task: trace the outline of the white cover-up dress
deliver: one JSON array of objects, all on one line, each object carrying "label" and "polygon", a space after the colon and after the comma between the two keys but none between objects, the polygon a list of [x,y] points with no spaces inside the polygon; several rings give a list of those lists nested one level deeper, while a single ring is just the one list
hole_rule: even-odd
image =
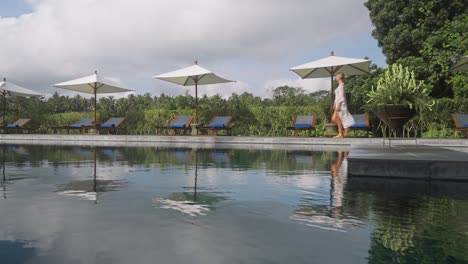
[{"label": "white cover-up dress", "polygon": [[335,89],[335,93],[334,108],[336,109],[341,101],[341,111],[337,112],[340,118],[344,128],[348,128],[355,124],[355,121],[353,117],[348,110],[345,95],[344,88],[344,84],[339,84],[339,86]]}]

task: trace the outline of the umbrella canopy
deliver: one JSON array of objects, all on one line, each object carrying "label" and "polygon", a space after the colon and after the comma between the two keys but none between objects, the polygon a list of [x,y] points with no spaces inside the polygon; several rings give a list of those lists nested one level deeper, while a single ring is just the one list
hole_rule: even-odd
[{"label": "umbrella canopy", "polygon": [[6,124],[5,120],[6,114],[6,97],[9,96],[15,96],[28,97],[33,96],[37,97],[41,96],[41,94],[23,87],[19,86],[9,82],[8,83],[5,77],[1,83],[0,81],[0,92],[3,97],[4,110],[3,113],[3,118],[2,122]]},{"label": "umbrella canopy", "polygon": [[22,97],[36,96],[38,97],[42,95],[36,92],[20,86],[14,84],[6,81],[5,77],[1,83],[0,81],[0,92],[5,95],[8,96],[24,96]]},{"label": "umbrella canopy", "polygon": [[322,78],[331,77],[331,97],[333,101],[333,77],[336,73],[341,72],[347,75],[359,75],[370,74],[370,68],[371,60],[358,59],[352,58],[340,57],[334,56],[334,52],[331,52],[330,56],[325,58],[304,64],[289,69],[299,75],[302,79],[313,78]]},{"label": "umbrella canopy", "polygon": [[195,95],[196,99],[195,108],[195,121],[198,125],[198,85],[205,85],[222,83],[233,82],[235,81],[225,79],[217,75],[211,71],[204,68],[198,65],[196,60],[195,65],[178,70],[163,74],[152,77],[173,83],[185,86],[195,86]]},{"label": "umbrella canopy", "polygon": [[462,56],[457,62],[451,69],[453,72],[457,72],[468,71],[468,55],[464,55],[466,56]]},{"label": "umbrella canopy", "polygon": [[107,78],[102,77],[98,75],[97,71],[92,75],[88,76],[64,82],[53,85],[55,87],[64,89],[74,91],[91,94],[94,94],[94,126],[96,129],[97,103],[97,94],[116,93],[135,91],[130,89],[120,87],[112,81]]},{"label": "umbrella canopy", "polygon": [[315,61],[311,62],[291,68],[291,72],[292,71],[299,75],[302,79],[311,78],[323,78],[332,76],[338,72],[342,72],[346,75],[362,75],[371,73],[369,68],[371,61],[369,60],[358,59],[342,57],[331,55],[331,56]]}]

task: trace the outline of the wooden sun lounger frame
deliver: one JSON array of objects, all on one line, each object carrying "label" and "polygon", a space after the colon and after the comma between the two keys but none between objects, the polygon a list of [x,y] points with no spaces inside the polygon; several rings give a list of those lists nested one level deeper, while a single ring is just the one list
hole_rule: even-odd
[{"label": "wooden sun lounger frame", "polygon": [[109,118],[104,124],[109,122],[111,119],[116,118],[121,118],[120,122],[119,122],[113,127],[101,127],[102,124],[98,124],[97,127],[98,134],[101,134],[101,131],[107,131],[108,136],[111,132],[111,131],[115,131],[116,135],[118,132],[122,132],[123,134],[127,134],[127,129],[124,127],[120,127],[120,126],[124,121],[127,118],[125,117],[112,117],[114,118]]},{"label": "wooden sun lounger frame", "polygon": [[[462,127],[459,121],[457,115],[459,115],[455,113],[451,115],[455,124],[455,128],[453,128],[453,136],[455,139],[457,131],[461,131],[465,133],[466,135],[467,140],[468,138],[468,127]],[[466,115],[468,115],[467,113]]]},{"label": "wooden sun lounger frame", "polygon": [[[367,132],[366,137],[369,137],[369,132],[373,131],[374,133],[373,129],[370,124],[369,117],[369,113],[364,113],[365,115],[365,123],[366,127],[349,127],[350,131],[365,131]],[[355,134],[352,135],[355,136]]]},{"label": "wooden sun lounger frame", "polygon": [[212,127],[208,126],[211,125],[215,118],[219,116],[213,116],[208,125],[206,126],[197,126],[197,129],[200,130],[204,130],[209,132],[213,132],[217,135],[218,135],[217,131],[222,131],[222,130],[226,131],[227,135],[230,136],[232,135],[232,129],[230,125],[231,122],[233,118],[231,117],[233,116],[228,116],[228,121],[224,124],[227,124],[223,127]]},{"label": "wooden sun lounger frame", "polygon": [[[173,131],[173,135],[177,135],[177,131],[182,131],[183,135],[184,134],[188,131],[190,132],[192,128],[191,127],[190,125],[193,119],[193,116],[190,116],[189,120],[185,123],[185,127],[180,127],[162,126],[156,126],[156,135],[159,135],[160,131],[163,130],[171,130]],[[174,124],[178,117],[183,115],[177,115],[171,122],[171,124]]]},{"label": "wooden sun lounger frame", "polygon": [[22,126],[14,127],[7,127],[9,124],[8,124],[2,127],[4,128],[6,132],[13,130],[17,133],[21,132],[19,131],[29,133],[30,131],[30,127],[29,129],[26,125],[33,119],[29,118],[21,118],[10,124],[14,124],[17,122],[24,119],[28,120],[21,125]]},{"label": "wooden sun lounger frame", "polygon": [[293,118],[292,126],[286,127],[287,131],[292,131],[294,136],[297,131],[309,131],[311,136],[313,130],[314,134],[315,137],[316,135],[316,129],[317,115],[313,114],[314,115],[303,115],[306,116],[313,116],[313,121],[311,125],[311,127],[300,127],[298,128],[294,126],[296,123],[298,115],[295,115]]},{"label": "wooden sun lounger frame", "polygon": [[[57,134],[58,132],[58,130],[67,130],[67,134],[70,134],[70,130],[79,130],[79,133],[82,134],[87,133],[88,130],[94,128],[93,124],[88,126],[81,126],[77,127],[67,126],[59,126],[51,127],[51,130],[52,128],[54,134]],[[93,123],[94,123],[94,121],[90,122]]]}]

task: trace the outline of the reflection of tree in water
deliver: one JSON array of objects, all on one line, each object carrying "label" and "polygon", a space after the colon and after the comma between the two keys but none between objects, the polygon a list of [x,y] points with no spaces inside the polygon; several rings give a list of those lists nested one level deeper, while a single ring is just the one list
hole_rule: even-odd
[{"label": "reflection of tree in water", "polygon": [[[426,197],[424,203],[420,203],[416,200],[411,207],[396,208],[399,204],[385,196],[374,201],[374,207],[381,209],[375,212],[376,216],[376,226],[372,238],[371,246],[369,250],[369,263],[468,263],[468,231],[467,221],[468,213],[468,205],[466,201],[461,201]],[[390,217],[388,211],[394,211]]]},{"label": "reflection of tree in water", "polygon": [[[254,168],[264,168],[273,171],[285,174],[293,174],[300,170],[311,170],[328,171],[333,154],[326,151],[297,151],[285,150],[225,149],[221,148],[215,149],[196,149],[198,157],[198,165],[203,168],[215,165],[218,168],[230,168],[238,170],[244,170]],[[152,147],[146,147],[142,148],[122,148],[121,150],[127,161],[130,166],[139,165],[151,166],[156,165],[161,168],[166,168],[170,169],[183,167],[189,169],[194,164],[193,153],[195,149],[188,148]]]},{"label": "reflection of tree in water", "polygon": [[468,263],[468,183],[462,182],[448,182],[396,179],[366,178],[352,177],[348,180],[345,204],[347,211],[356,215],[367,216],[376,224],[371,237],[371,245],[369,251],[369,263]]}]

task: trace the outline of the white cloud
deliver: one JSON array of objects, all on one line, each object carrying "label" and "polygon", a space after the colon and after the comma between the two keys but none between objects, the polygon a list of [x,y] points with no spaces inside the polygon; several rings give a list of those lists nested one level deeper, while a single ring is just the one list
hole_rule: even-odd
[{"label": "white cloud", "polygon": [[[304,53],[319,48],[344,36],[354,36],[371,30],[369,19],[362,0],[332,0],[328,1],[308,0],[255,0],[204,0],[200,1],[182,0],[163,1],[158,0],[28,0],[33,9],[32,13],[12,18],[0,18],[0,55],[2,59],[0,73],[24,86],[47,92],[55,91],[50,84],[90,74],[96,69],[108,76],[117,76],[141,93],[147,92],[176,94],[187,89],[173,86],[151,78],[151,76],[189,65],[196,59],[204,66],[228,78],[241,80],[235,84],[225,85],[219,90],[222,95],[231,94],[231,88],[263,95],[267,92],[254,88],[264,83],[293,76],[288,71],[292,58],[303,57]],[[219,89],[210,87],[205,90],[210,94]],[[305,63],[310,57],[299,61]]]}]

